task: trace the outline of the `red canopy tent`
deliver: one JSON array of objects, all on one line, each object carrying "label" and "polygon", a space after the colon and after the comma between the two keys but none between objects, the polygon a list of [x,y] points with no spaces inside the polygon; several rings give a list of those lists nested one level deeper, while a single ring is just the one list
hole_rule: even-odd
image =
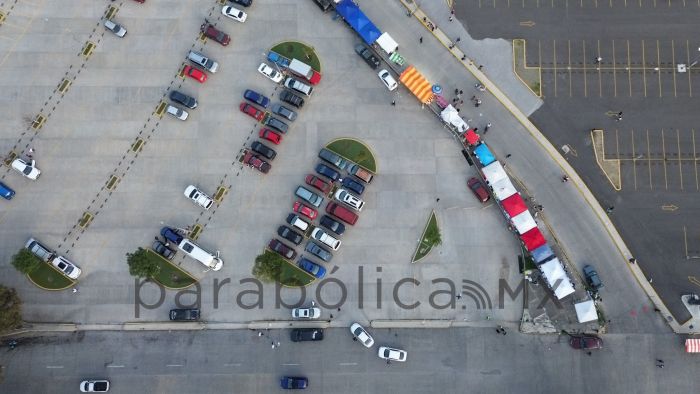
[{"label": "red canopy tent", "polygon": [[520,237],[528,251],[531,251],[545,244],[546,240],[537,227],[536,227],[519,236]]},{"label": "red canopy tent", "polygon": [[480,137],[477,133],[472,130],[474,129],[469,129],[465,134],[465,138],[468,144],[472,146],[477,145],[479,142]]},{"label": "red canopy tent", "polygon": [[522,198],[519,193],[516,193],[501,201],[502,206],[509,216],[512,218],[526,211],[527,211],[527,206]]}]

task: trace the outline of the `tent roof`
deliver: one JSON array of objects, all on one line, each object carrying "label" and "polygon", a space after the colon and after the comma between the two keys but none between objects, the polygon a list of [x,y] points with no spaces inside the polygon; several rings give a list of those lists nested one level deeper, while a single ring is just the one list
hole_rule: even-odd
[{"label": "tent roof", "polygon": [[488,165],[495,161],[495,157],[494,156],[485,143],[481,143],[474,149],[474,153],[481,163],[484,166]]},{"label": "tent roof", "polygon": [[583,323],[597,320],[598,316],[596,311],[595,304],[593,300],[586,301],[574,304],[577,316],[579,323]]},{"label": "tent roof", "polygon": [[515,227],[519,234],[522,234],[537,226],[537,225],[532,216],[528,211],[525,211],[520,214],[512,218],[511,221]]},{"label": "tent roof", "polygon": [[480,138],[478,134],[471,129],[468,129],[465,135],[465,138],[468,144],[473,146],[477,144],[478,143]]},{"label": "tent roof", "polygon": [[373,43],[381,36],[381,32],[358,7],[352,0],[343,0],[338,4],[336,6],[336,11],[360,36],[368,45]]},{"label": "tent roof", "polygon": [[547,243],[546,243],[530,252],[535,261],[538,265],[543,263],[551,257],[554,256],[554,253]]},{"label": "tent roof", "polygon": [[416,70],[414,66],[410,66],[405,70],[403,71],[399,78],[400,82],[404,84],[418,99],[422,103],[427,104],[432,100],[433,94],[431,84],[425,79],[421,73]]},{"label": "tent roof", "polygon": [[501,201],[517,193],[517,191],[508,177],[505,178],[501,179],[496,182],[491,184],[491,186],[497,199]]},{"label": "tent roof", "polygon": [[700,353],[700,339],[696,338],[689,338],[691,339],[686,339],[685,344],[685,346],[686,352],[691,353]]},{"label": "tent roof", "polygon": [[442,111],[440,115],[442,120],[452,125],[458,129],[458,131],[463,133],[467,131],[468,127],[467,123],[461,118],[455,108],[450,104]]},{"label": "tent roof", "polygon": [[501,162],[496,161],[482,168],[482,173],[484,174],[484,178],[490,183],[492,184],[499,181],[501,179],[507,178],[507,174],[500,163]]},{"label": "tent roof", "polygon": [[504,209],[509,216],[512,217],[516,216],[521,213],[527,210],[527,206],[522,198],[519,193],[516,193],[502,200],[501,203]]},{"label": "tent roof", "polygon": [[536,227],[519,236],[520,237],[528,251],[531,251],[545,244],[546,240],[537,227]]},{"label": "tent roof", "polygon": [[574,292],[575,291],[567,274],[558,258],[555,258],[539,266],[540,271],[557,298],[561,299]]},{"label": "tent roof", "polygon": [[375,41],[383,50],[389,54],[395,52],[398,48],[398,43],[386,32],[385,32]]}]

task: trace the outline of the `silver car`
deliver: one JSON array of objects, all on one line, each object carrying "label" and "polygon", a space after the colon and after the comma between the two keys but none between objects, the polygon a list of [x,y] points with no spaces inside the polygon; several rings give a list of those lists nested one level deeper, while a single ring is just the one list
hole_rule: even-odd
[{"label": "silver car", "polygon": [[294,111],[280,104],[276,103],[274,104],[273,104],[271,108],[272,112],[285,118],[291,121],[294,121],[297,117],[297,112]]},{"label": "silver car", "polygon": [[126,29],[122,26],[116,23],[111,20],[105,20],[104,24],[105,28],[113,33],[120,38],[125,36],[127,33]]}]

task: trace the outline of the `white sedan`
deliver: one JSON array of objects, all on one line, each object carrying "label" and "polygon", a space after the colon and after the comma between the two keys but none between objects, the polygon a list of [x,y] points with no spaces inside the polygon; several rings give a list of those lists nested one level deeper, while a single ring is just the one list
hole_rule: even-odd
[{"label": "white sedan", "polygon": [[396,361],[405,362],[407,357],[407,352],[404,350],[391,348],[381,346],[378,351],[378,357],[385,359],[389,361]]},{"label": "white sedan", "polygon": [[320,317],[321,313],[320,309],[316,307],[312,307],[308,308],[296,308],[292,310],[292,317],[300,319],[317,319]]},{"label": "white sedan", "polygon": [[214,201],[207,195],[193,185],[189,185],[184,192],[185,196],[190,199],[198,205],[207,210],[213,205]]},{"label": "white sedan", "polygon": [[105,392],[109,391],[109,380],[88,380],[81,382],[80,387],[80,392]]},{"label": "white sedan", "polygon": [[354,338],[358,339],[365,347],[369,348],[373,346],[374,341],[370,334],[358,323],[353,323],[350,328],[351,333],[352,333]]},{"label": "white sedan", "polygon": [[41,172],[38,168],[35,167],[35,160],[31,160],[29,163],[19,158],[17,158],[11,164],[12,168],[19,172],[24,176],[32,180],[36,180],[40,176]]},{"label": "white sedan", "polygon": [[263,62],[259,65],[258,71],[263,75],[267,77],[276,83],[280,83],[283,79],[284,77],[282,74]]},{"label": "white sedan", "polygon": [[222,9],[222,14],[225,16],[240,22],[242,23],[246,21],[247,17],[246,13],[234,7],[230,6],[224,6]]},{"label": "white sedan", "polygon": [[391,91],[395,90],[398,86],[397,82],[396,81],[386,69],[382,69],[378,74],[379,77],[386,87]]}]

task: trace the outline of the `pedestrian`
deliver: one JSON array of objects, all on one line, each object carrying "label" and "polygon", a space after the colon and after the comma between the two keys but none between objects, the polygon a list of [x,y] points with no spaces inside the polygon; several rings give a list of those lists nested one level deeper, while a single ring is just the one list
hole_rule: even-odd
[{"label": "pedestrian", "polygon": [[664,360],[660,359],[656,359],[656,362],[662,364],[664,364]]},{"label": "pedestrian", "polygon": [[448,20],[451,22],[453,21],[453,16],[450,16]]},{"label": "pedestrian", "polygon": [[357,341],[357,337],[353,337],[353,341]]},{"label": "pedestrian", "polygon": [[479,99],[478,98],[475,104],[475,107],[479,107],[481,104],[481,100]]},{"label": "pedestrian", "polygon": [[602,57],[598,56],[595,60],[596,64],[600,64],[602,61]]},{"label": "pedestrian", "polygon": [[565,174],[562,178],[562,183],[563,181],[565,183],[569,181],[569,177],[566,175]]},{"label": "pedestrian", "polygon": [[492,125],[491,123],[487,123],[487,125],[485,127],[484,134],[487,130],[488,132],[488,130]]},{"label": "pedestrian", "polygon": [[423,43],[423,39],[422,35],[419,39],[419,43],[422,44]]},{"label": "pedestrian", "polygon": [[464,104],[464,100],[460,100],[460,103],[458,104],[463,105]]},{"label": "pedestrian", "polygon": [[501,334],[505,336],[506,334],[507,336],[507,331],[504,329],[503,328]]},{"label": "pedestrian", "polygon": [[460,94],[459,93],[459,89],[457,88],[455,88],[454,93],[456,95]]},{"label": "pedestrian", "polygon": [[35,151],[33,147],[30,147],[28,151],[30,152],[28,153],[34,153]]},{"label": "pedestrian", "polygon": [[258,332],[258,337],[262,337],[263,336],[263,332],[261,331]]},{"label": "pedestrian", "polygon": [[452,42],[448,47],[450,50],[454,48],[455,46],[454,42],[453,44]]},{"label": "pedestrian", "polygon": [[332,319],[333,318],[333,314],[330,314],[330,319]]},{"label": "pedestrian", "polygon": [[478,70],[482,70],[484,66],[483,65],[479,65],[478,68]]},{"label": "pedestrian", "polygon": [[396,105],[396,101],[394,100],[392,100],[391,105],[394,106]]},{"label": "pedestrian", "polygon": [[439,196],[437,199],[436,197],[436,202],[439,202],[440,200]]},{"label": "pedestrian", "polygon": [[461,95],[463,94],[463,90],[460,89],[459,92],[460,96]]},{"label": "pedestrian", "polygon": [[474,96],[476,95],[472,96],[471,101],[472,101],[476,100],[476,96]]},{"label": "pedestrian", "polygon": [[473,130],[475,133],[478,131],[478,128],[475,127]]},{"label": "pedestrian", "polygon": [[661,310],[659,308],[655,307],[654,310],[656,312],[661,312]]},{"label": "pedestrian", "polygon": [[653,278],[649,278],[649,280],[648,280],[650,284],[653,283]]},{"label": "pedestrian", "polygon": [[427,17],[424,16],[422,19],[424,23],[425,22],[427,21]]},{"label": "pedestrian", "polygon": [[453,98],[452,102],[455,103],[457,102],[458,98],[456,97],[454,98]]},{"label": "pedestrian", "polygon": [[610,206],[606,208],[606,213],[610,214],[614,210],[614,206]]},{"label": "pedestrian", "polygon": [[462,297],[461,293],[457,293],[455,297],[457,298],[455,299],[459,299],[458,300],[462,298]]},{"label": "pedestrian", "polygon": [[657,364],[656,366],[659,368],[663,369],[664,368],[664,364]]},{"label": "pedestrian", "polygon": [[633,257],[628,260],[630,264],[634,264],[636,263],[636,259]]},{"label": "pedestrian", "polygon": [[587,354],[588,356],[592,356],[592,352],[590,351],[588,351]]},{"label": "pedestrian", "polygon": [[337,311],[340,312],[341,310],[340,306],[338,309],[337,307]]},{"label": "pedestrian", "polygon": [[453,7],[451,10],[451,15],[455,15],[455,11]]},{"label": "pedestrian", "polygon": [[75,288],[72,288],[72,292],[75,293],[77,293],[79,291],[77,287],[73,287]]},{"label": "pedestrian", "polygon": [[461,40],[460,36],[459,38],[458,36],[455,41],[456,42],[460,42]]},{"label": "pedestrian", "polygon": [[508,154],[504,157],[507,159],[511,157],[513,155],[509,154]]},{"label": "pedestrian", "polygon": [[462,62],[463,61],[466,59],[466,55],[463,55],[461,58]]}]

